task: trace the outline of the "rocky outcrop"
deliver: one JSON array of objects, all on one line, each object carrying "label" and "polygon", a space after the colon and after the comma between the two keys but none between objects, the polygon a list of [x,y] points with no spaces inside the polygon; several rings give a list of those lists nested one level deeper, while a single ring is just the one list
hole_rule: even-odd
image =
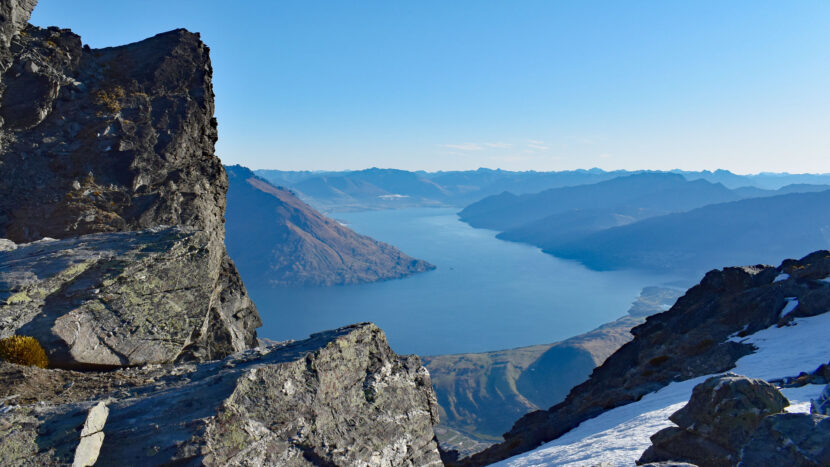
[{"label": "rocky outcrop", "polygon": [[65,368],[94,368],[128,366],[193,359],[204,360],[219,358],[257,345],[255,328],[261,325],[258,315],[238,289],[221,286],[234,272],[232,263],[212,264],[210,234],[182,226],[129,232],[92,234],[61,240],[44,240],[16,246],[14,250],[0,253],[0,338],[16,334],[36,337],[46,350],[51,366]]},{"label": "rocky outcrop", "polygon": [[726,371],[733,368],[738,358],[753,352],[753,346],[731,339],[736,336],[745,336],[774,325],[785,325],[797,317],[815,316],[830,311],[830,282],[823,280],[830,277],[830,251],[818,251],[798,260],[785,260],[780,267],[760,266],[715,270],[707,273],[700,284],[690,289],[669,311],[648,317],[646,322],[632,330],[635,339],[623,346],[594,371],[586,382],[573,388],[565,400],[545,411],[538,411],[522,417],[505,436],[505,441],[467,460],[465,465],[485,465],[535,448],[542,443],[558,438],[582,422],[613,408],[630,403],[673,382]]},{"label": "rocky outcrop", "polygon": [[33,10],[38,0],[2,0],[0,3],[0,75],[8,69],[12,60],[12,55],[9,49],[13,38],[26,26]]},{"label": "rocky outcrop", "polygon": [[[328,465],[415,466],[441,465],[432,429],[438,412],[428,373],[415,356],[399,357],[390,350],[382,332],[375,325],[363,324],[314,335],[310,339],[248,351],[219,362],[121,369],[110,373],[82,373],[0,364],[0,398],[5,406],[0,414],[0,465],[71,463],[92,414],[89,410],[104,400],[108,409],[102,430],[88,429],[104,434],[97,465],[272,465],[295,466]],[[34,399],[41,403],[32,405],[8,405]],[[31,381],[44,382],[34,388]]]},{"label": "rocky outcrop", "polygon": [[[224,246],[224,216],[227,176],[213,149],[217,137],[209,50],[196,34],[177,29],[131,45],[94,50],[82,45],[80,37],[68,30],[25,25],[35,1],[7,0],[0,2],[0,209],[0,251],[8,251],[23,243],[15,252],[1,255],[2,271],[0,282],[0,334],[25,333],[36,335],[47,348],[54,364],[63,367],[93,367],[141,364],[187,358],[202,360],[220,358],[253,345],[260,319]],[[30,243],[48,237],[68,240],[52,244]],[[178,226],[178,231],[164,230],[165,226]],[[142,282],[143,275],[157,282]],[[133,232],[125,235],[91,235]]]},{"label": "rocky outcrop", "polygon": [[0,236],[21,243],[48,237],[61,238],[89,233],[144,229],[159,225],[185,225],[214,233],[221,239],[227,180],[213,147],[217,137],[208,49],[198,35],[179,29],[127,46],[93,50],[82,46],[80,38],[68,30],[27,27],[12,40],[13,63],[2,77],[3,96],[0,105],[0,114],[3,118],[0,183]]},{"label": "rocky outcrop", "polygon": [[695,387],[689,403],[669,418],[679,426],[664,429],[651,437],[653,445],[646,450],[638,461],[638,465],[673,464],[686,461],[703,466],[812,466],[830,465],[830,417],[818,414],[781,413],[789,403],[776,387],[764,381],[729,374],[710,378]]},{"label": "rocky outcrop", "polygon": [[766,417],[760,425],[742,451],[742,465],[749,466],[757,465],[811,467],[825,466],[830,465],[830,417],[816,414],[792,413],[783,413]]},{"label": "rocky outcrop", "polygon": [[740,460],[742,448],[765,417],[781,412],[790,403],[774,386],[764,381],[730,374],[710,378],[694,388],[689,403],[668,418],[678,426],[664,429],[651,437],[653,445],[644,452],[637,464],[665,461],[684,461],[699,465],[731,467]]},{"label": "rocky outcrop", "polygon": [[393,246],[356,233],[347,227],[321,214],[295,196],[292,192],[272,185],[246,168],[237,165],[226,167],[230,180],[230,189],[228,193],[227,232],[228,249],[236,260],[248,283],[259,285],[294,286],[322,286],[362,283],[399,278],[436,268],[427,262],[410,257]]}]

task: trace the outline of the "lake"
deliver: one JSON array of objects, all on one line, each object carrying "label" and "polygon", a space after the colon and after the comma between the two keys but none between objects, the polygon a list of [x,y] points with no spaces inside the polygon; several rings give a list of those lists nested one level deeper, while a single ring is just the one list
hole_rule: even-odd
[{"label": "lake", "polygon": [[397,280],[368,284],[330,287],[278,288],[258,286],[240,271],[265,323],[258,333],[262,337],[278,340],[303,339],[311,333],[363,321],[373,321],[384,330],[395,352],[429,355],[488,351],[554,342],[582,333],[623,315],[644,286],[665,284],[670,278],[636,271],[599,272],[590,270],[575,262],[558,259],[531,246],[497,240],[494,231],[475,229],[458,220],[455,208],[413,208],[409,209],[339,213],[331,216],[358,232],[394,245],[411,256],[426,260],[437,266],[436,270]]}]

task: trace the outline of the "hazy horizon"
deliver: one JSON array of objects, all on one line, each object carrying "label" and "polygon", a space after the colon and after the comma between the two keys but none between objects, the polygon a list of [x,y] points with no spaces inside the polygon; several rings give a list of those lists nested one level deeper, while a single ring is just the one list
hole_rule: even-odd
[{"label": "hazy horizon", "polygon": [[748,173],[742,173],[718,168],[714,169],[686,170],[677,168],[665,170],[646,168],[637,168],[607,169],[599,167],[579,167],[572,169],[540,170],[530,169],[518,170],[514,170],[495,167],[480,167],[465,169],[436,170],[418,169],[404,169],[397,167],[380,167],[376,166],[357,168],[350,168],[334,170],[328,169],[285,169],[277,167],[248,167],[243,164],[222,162],[228,165],[241,165],[253,170],[274,170],[288,172],[317,172],[321,173],[334,172],[356,172],[375,169],[380,170],[399,170],[411,172],[436,173],[445,172],[460,172],[484,170],[514,172],[536,172],[541,173],[571,171],[593,171],[598,170],[606,172],[624,171],[629,172],[676,172],[676,171],[697,173],[698,172],[706,172],[715,173],[721,171],[726,171],[739,176],[776,175],[830,175],[830,172],[776,172],[764,171]]},{"label": "hazy horizon", "polygon": [[200,33],[211,49],[220,139],[216,147],[227,163],[284,169],[340,170],[375,166],[448,171],[488,166],[512,170],[564,170],[597,166],[609,170],[632,168],[699,170],[716,166],[738,173],[777,172],[803,173],[830,172],[830,86],[830,2],[708,1],[683,3],[590,1],[569,3],[532,0],[521,2],[346,2],[250,1],[241,8],[229,8],[226,2],[189,0],[129,2],[40,0],[31,22],[39,26],[68,25],[91,47],[121,46],[181,26]]}]

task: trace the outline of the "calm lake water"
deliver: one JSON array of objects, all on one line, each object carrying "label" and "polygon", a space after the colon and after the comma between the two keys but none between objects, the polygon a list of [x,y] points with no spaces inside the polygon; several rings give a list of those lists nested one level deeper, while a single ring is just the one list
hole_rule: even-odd
[{"label": "calm lake water", "polygon": [[435,208],[408,209],[344,213],[337,213],[332,216],[358,232],[392,244],[412,256],[426,260],[437,266],[436,270],[402,279],[362,285],[304,288],[280,288],[260,287],[241,271],[265,324],[258,332],[260,336],[277,340],[303,339],[311,333],[357,322],[372,321],[385,331],[395,352],[428,355],[487,351],[554,342],[582,333],[623,315],[644,286],[664,284],[668,278],[631,271],[597,272],[570,261],[562,260],[543,253],[536,247],[496,240],[494,231],[474,229],[458,220],[455,209]]}]

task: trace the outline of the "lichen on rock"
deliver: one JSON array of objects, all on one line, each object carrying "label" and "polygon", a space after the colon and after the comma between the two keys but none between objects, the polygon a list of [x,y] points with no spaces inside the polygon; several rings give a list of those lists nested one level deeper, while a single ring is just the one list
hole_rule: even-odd
[{"label": "lichen on rock", "polygon": [[[209,50],[198,35],[179,28],[130,45],[92,50],[69,30],[52,27],[45,29],[25,24],[36,2],[32,0],[1,0],[0,5],[0,238],[5,238],[0,245],[0,337],[28,332],[42,342],[54,364],[63,367],[110,367],[186,359],[211,360],[254,346],[260,320],[224,244],[224,217],[227,176],[213,149],[217,138]],[[62,239],[53,245],[46,238]]]},{"label": "lichen on rock", "polygon": [[[184,465],[308,465],[441,466],[432,426],[437,422],[437,404],[428,374],[417,357],[398,357],[389,347],[382,330],[371,324],[360,324],[313,335],[309,339],[248,351],[218,362],[124,369],[106,374],[115,387],[100,393],[101,384],[88,384],[102,374],[26,368],[25,379],[67,379],[70,383],[43,388],[39,396],[44,404],[10,407],[0,413],[0,435],[4,426],[14,426],[13,436],[0,437],[0,465],[14,465],[25,461],[38,464],[71,463],[80,440],[79,429],[89,418],[89,410],[98,400],[109,400],[99,465],[155,465],[177,463]],[[0,380],[0,395],[23,388],[9,386],[16,380],[7,376]],[[74,402],[62,402],[66,385],[78,387]]]}]

